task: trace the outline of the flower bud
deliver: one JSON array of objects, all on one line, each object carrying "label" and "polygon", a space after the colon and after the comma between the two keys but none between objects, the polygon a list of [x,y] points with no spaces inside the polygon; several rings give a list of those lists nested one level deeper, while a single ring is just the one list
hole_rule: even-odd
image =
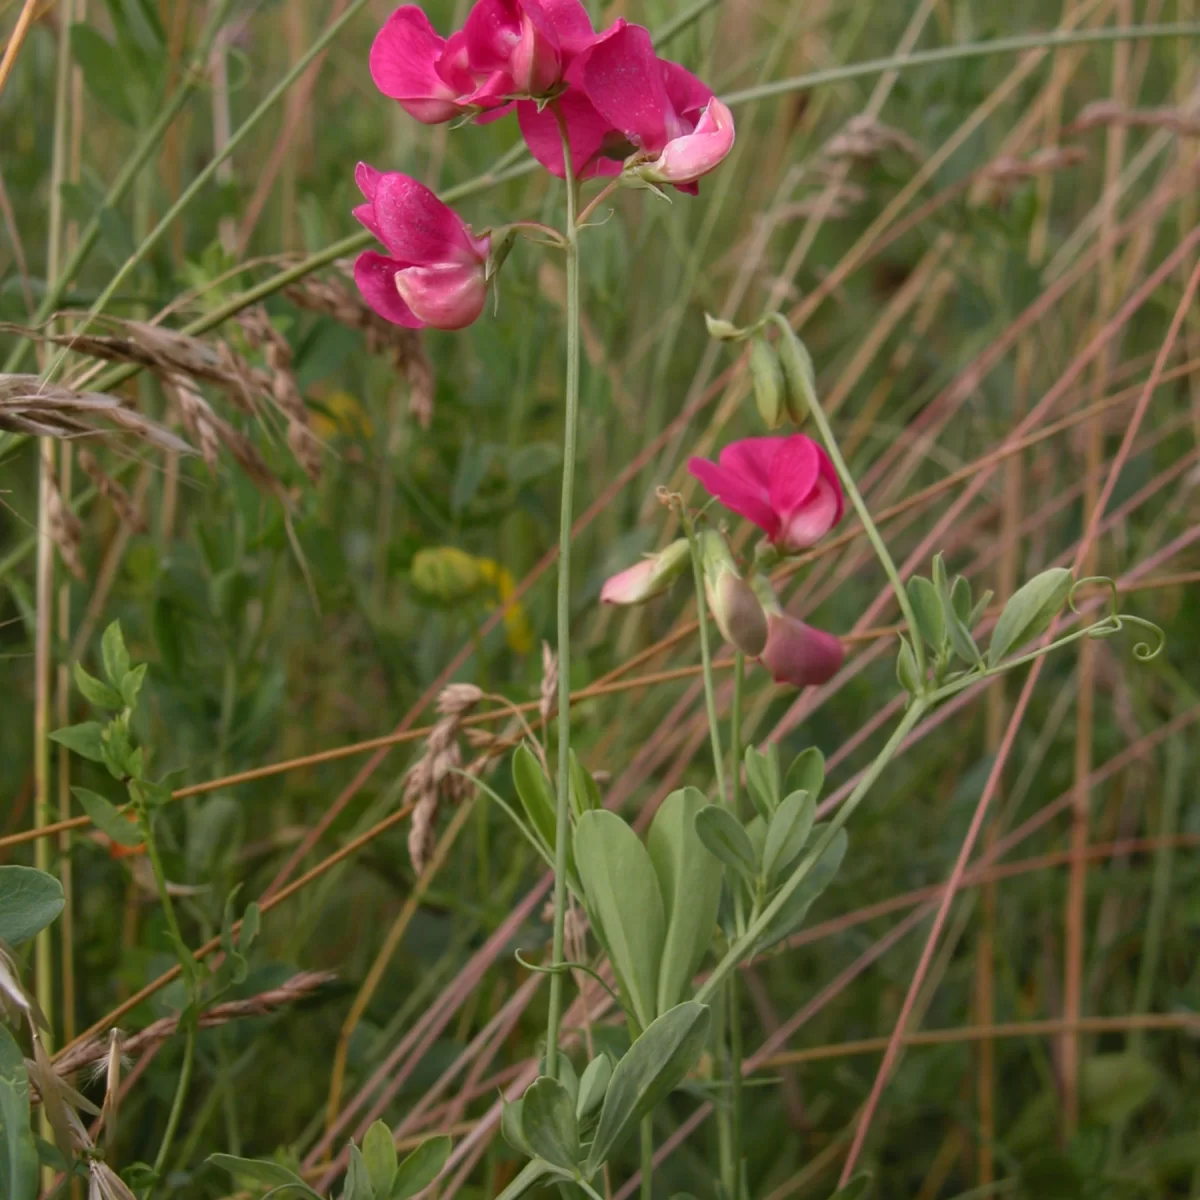
[{"label": "flower bud", "polygon": [[753,658],[762,653],[768,637],[766,616],[753,588],[741,576],[723,539],[717,533],[707,532],[699,536],[704,572],[706,597],[716,623],[724,639],[737,649]]},{"label": "flower bud", "polygon": [[656,554],[644,557],[641,561],[609,578],[602,587],[600,599],[604,603],[619,605],[638,605],[666,591],[685,569],[689,558],[689,547],[687,539],[679,539]]},{"label": "flower bud", "polygon": [[755,592],[766,613],[767,639],[760,660],[777,683],[787,683],[798,688],[823,684],[835,675],[844,662],[845,652],[841,641],[831,634],[809,626],[784,611],[766,577],[756,576],[753,581]]},{"label": "flower bud", "polygon": [[751,345],[750,366],[756,405],[760,416],[769,430],[774,430],[783,422],[787,413],[787,389],[778,355],[764,337],[754,337]]}]

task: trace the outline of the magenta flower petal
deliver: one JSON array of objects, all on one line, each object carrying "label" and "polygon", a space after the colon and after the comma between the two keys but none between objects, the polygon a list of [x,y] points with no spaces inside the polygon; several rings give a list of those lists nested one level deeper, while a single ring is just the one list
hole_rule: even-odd
[{"label": "magenta flower petal", "polygon": [[577,0],[541,0],[540,5],[555,33],[559,47],[564,59],[564,64],[568,64],[573,57],[581,53],[597,40],[590,18],[585,7]]},{"label": "magenta flower petal", "polygon": [[369,56],[370,71],[375,84],[384,95],[396,100],[414,118],[424,123],[435,124],[453,119],[461,111],[456,92],[438,72],[437,66],[446,48],[446,41],[434,30],[422,9],[415,5],[404,5],[394,11],[375,38]]},{"label": "magenta flower petal", "polygon": [[357,259],[354,266],[354,278],[359,290],[369,306],[382,317],[395,324],[409,328],[421,328],[424,323],[412,311],[402,298],[397,290],[395,279],[399,264],[393,259],[372,251],[364,251]]},{"label": "magenta flower petal", "polygon": [[730,469],[723,463],[719,465],[703,458],[693,457],[688,460],[688,470],[706,490],[728,508],[752,521],[773,539],[778,530],[779,520],[768,500],[765,487],[761,487],[751,478],[747,478]]},{"label": "magenta flower petal", "polygon": [[457,330],[469,325],[480,316],[486,301],[487,290],[482,263],[443,262],[431,265],[405,267],[396,272],[394,284],[399,296],[421,323],[443,330]]},{"label": "magenta flower petal", "polygon": [[788,439],[780,436],[748,437],[732,443],[722,449],[718,458],[721,467],[738,475],[745,481],[754,481],[761,490],[764,500],[769,498],[768,481],[772,464],[776,455]]},{"label": "magenta flower petal", "polygon": [[587,52],[583,60],[583,85],[591,101],[608,122],[641,149],[652,154],[660,152],[672,135],[668,131],[668,118],[674,116],[667,93],[661,64],[654,52],[649,33],[642,26],[626,25],[600,41]]},{"label": "magenta flower petal", "polygon": [[486,240],[474,239],[460,217],[425,186],[408,176],[398,173],[387,173],[377,183],[374,206],[381,239],[394,256],[404,265],[430,265],[449,261],[470,264],[486,256]]},{"label": "magenta flower petal", "polygon": [[382,173],[365,162],[358,162],[355,171],[355,177],[356,183],[367,202],[373,203],[379,182],[382,177]]},{"label": "magenta flower petal", "polygon": [[[615,175],[621,173],[622,159],[610,155],[612,141],[623,144],[623,140],[580,90],[570,88],[557,102],[567,122],[574,172],[578,178],[589,178],[599,175]],[[518,104],[518,123],[531,154],[550,172],[560,178],[565,176],[560,130],[554,115],[548,107],[539,112],[535,102],[523,101]]]},{"label": "magenta flower petal", "polygon": [[680,117],[690,118],[689,129],[694,125],[713,97],[712,89],[695,75],[680,65],[668,60],[659,60],[667,97],[671,107]]},{"label": "magenta flower petal", "polygon": [[785,613],[768,613],[767,621],[768,631],[766,644],[760,659],[777,682],[790,684],[798,688],[824,684],[840,670],[845,658],[845,651],[840,639],[826,632],[811,627]]},{"label": "magenta flower petal", "polygon": [[810,438],[800,435],[781,439],[768,467],[768,488],[771,505],[785,520],[807,503],[814,490],[819,474],[819,448]]}]

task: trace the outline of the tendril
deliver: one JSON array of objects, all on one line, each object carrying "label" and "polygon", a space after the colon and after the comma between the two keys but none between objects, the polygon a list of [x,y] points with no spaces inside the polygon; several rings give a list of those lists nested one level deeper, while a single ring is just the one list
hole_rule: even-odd
[{"label": "tendril", "polygon": [[1140,641],[1133,646],[1134,657],[1142,662],[1152,661],[1161,653],[1166,643],[1166,636],[1162,628],[1147,619],[1118,612],[1119,597],[1116,583],[1111,577],[1093,576],[1081,578],[1073,585],[1068,595],[1068,605],[1078,615],[1080,611],[1075,602],[1075,593],[1082,585],[1091,583],[1104,585],[1110,592],[1110,611],[1085,630],[1088,637],[1099,639],[1111,637],[1120,632],[1128,625],[1134,625],[1149,632],[1152,637],[1152,642]]},{"label": "tendril", "polygon": [[514,953],[514,957],[521,966],[532,972],[550,975],[565,974],[573,970],[581,971],[588,975],[600,984],[620,1008],[624,1009],[621,999],[604,978],[596,971],[585,963],[574,961],[564,961],[560,963],[547,965],[535,964],[523,958],[519,948]]}]

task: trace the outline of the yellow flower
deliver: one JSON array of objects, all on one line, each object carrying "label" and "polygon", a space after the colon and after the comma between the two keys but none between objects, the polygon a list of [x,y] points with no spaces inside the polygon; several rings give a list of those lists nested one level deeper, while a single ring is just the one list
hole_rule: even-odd
[{"label": "yellow flower", "polygon": [[[415,554],[411,566],[411,580],[418,590],[450,606],[466,603],[485,594],[498,606],[506,603],[515,591],[515,582],[510,571],[496,561],[474,556],[456,547],[444,546],[421,549]],[[507,643],[514,653],[527,654],[534,646],[534,635],[525,612],[520,603],[515,603],[505,612],[504,619]]]},{"label": "yellow flower", "polygon": [[336,391],[321,397],[321,409],[311,409],[311,425],[315,434],[325,442],[339,433],[369,437],[374,433],[372,422],[357,399],[346,391]]}]

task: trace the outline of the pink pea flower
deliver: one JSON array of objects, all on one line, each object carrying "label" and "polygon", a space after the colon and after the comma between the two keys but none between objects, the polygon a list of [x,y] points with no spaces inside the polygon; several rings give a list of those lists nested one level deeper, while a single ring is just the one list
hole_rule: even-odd
[{"label": "pink pea flower", "polygon": [[394,11],[375,38],[369,56],[370,71],[375,84],[384,95],[396,100],[409,115],[426,124],[442,123],[460,116],[467,108],[465,98],[476,91],[479,82],[469,68],[465,33],[459,31],[446,40],[434,30],[423,10],[415,4],[406,4]]},{"label": "pink pea flower", "polygon": [[784,437],[752,437],[731,443],[722,450],[717,463],[693,456],[688,463],[688,471],[722,504],[758,525],[782,554],[796,553],[816,544],[840,521],[844,510],[842,489],[832,463],[822,448],[802,433]]},{"label": "pink pea flower", "polygon": [[582,83],[589,99],[603,118],[649,160],[637,171],[647,181],[673,184],[682,191],[696,192],[696,181],[719,165],[734,145],[735,131],[731,113],[706,84],[679,65],[656,57],[648,30],[636,25],[625,25],[597,42],[582,60]]},{"label": "pink pea flower", "polygon": [[[620,132],[614,129],[578,86],[571,86],[554,102],[566,125],[574,176],[581,179],[620,175],[625,159],[634,149]],[[561,132],[555,112],[548,106],[541,108],[533,101],[522,101],[517,104],[518,123],[525,142],[533,157],[556,177],[566,178]]]},{"label": "pink pea flower", "polygon": [[588,14],[579,0],[478,0],[468,17],[464,29],[469,67],[485,80],[469,100],[474,104],[487,104],[517,96],[543,97],[561,83],[572,60],[596,40]]},{"label": "pink pea flower", "polygon": [[798,688],[823,684],[839,671],[845,659],[845,648],[836,636],[810,626],[784,612],[772,613],[767,611],[767,640],[760,659],[777,683],[786,683]]},{"label": "pink pea flower", "polygon": [[751,578],[751,585],[765,615],[766,623],[766,641],[759,658],[777,683],[786,683],[798,688],[823,684],[833,677],[842,667],[845,657],[844,647],[836,636],[810,626],[784,611],[768,579],[761,574]]},{"label": "pink pea flower", "polygon": [[354,216],[388,248],[389,256],[366,250],[355,262],[354,275],[361,294],[374,310],[392,323],[410,328],[432,327],[451,331],[469,325],[480,315],[487,297],[486,269],[490,237],[475,238],[467,224],[422,184],[401,173],[382,173],[361,162],[356,169],[356,181],[367,202],[354,209]]}]

